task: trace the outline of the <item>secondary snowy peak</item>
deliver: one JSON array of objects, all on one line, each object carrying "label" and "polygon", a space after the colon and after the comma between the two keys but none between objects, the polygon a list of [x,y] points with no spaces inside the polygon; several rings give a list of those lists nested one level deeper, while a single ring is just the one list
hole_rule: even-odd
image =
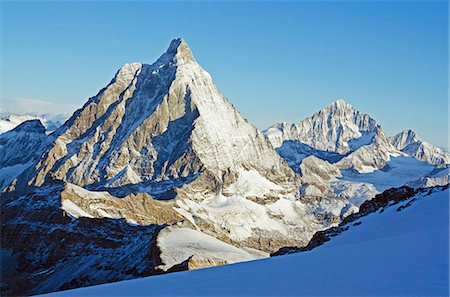
[{"label": "secondary snowy peak", "polygon": [[429,143],[422,140],[414,131],[410,130],[405,130],[390,138],[390,140],[393,146],[410,156],[415,158],[429,163],[433,165],[439,165],[450,164],[450,154],[439,148]]},{"label": "secondary snowy peak", "polygon": [[133,63],[124,65],[118,72],[110,84],[93,97],[66,122],[55,134],[55,139],[37,166],[37,171],[30,181],[36,185],[41,185],[49,176],[92,189],[104,188],[121,190],[126,194],[130,192],[146,192],[156,196],[165,193],[186,184],[183,190],[204,191],[219,190],[222,184],[232,184],[240,169],[255,170],[270,181],[293,186],[295,176],[280,156],[276,153],[260,131],[247,122],[229,102],[220,93],[214,84],[210,75],[197,63],[188,46],[182,39],[174,39],[167,50],[154,64]]},{"label": "secondary snowy peak", "polygon": [[305,157],[312,155],[332,163],[336,163],[340,169],[354,169],[361,172],[372,171],[383,167],[392,155],[403,155],[393,147],[376,121],[368,115],[357,110],[351,105],[340,99],[306,119],[294,124],[283,123],[274,125],[265,132],[266,136],[279,153],[288,163],[293,170],[298,172],[300,164]]},{"label": "secondary snowy peak", "polygon": [[67,119],[64,114],[52,115],[53,114],[35,115],[27,114],[23,115],[19,115],[7,113],[0,113],[0,134],[4,133],[13,129],[22,123],[26,121],[35,120],[39,120],[47,131],[52,131],[58,128],[61,124],[63,122]]},{"label": "secondary snowy peak", "polygon": [[417,135],[414,131],[410,130],[405,130],[392,137],[391,138],[391,142],[397,149],[402,150],[407,146],[410,144],[423,141],[417,136]]},{"label": "secondary snowy peak", "polygon": [[280,147],[284,141],[289,140],[299,141],[312,147],[319,150],[339,153],[343,155],[353,151],[363,145],[369,144],[379,128],[375,120],[368,115],[356,110],[353,106],[340,99],[306,119],[297,123],[290,125],[286,123],[274,125],[266,131],[267,137],[275,147]]},{"label": "secondary snowy peak", "polygon": [[14,129],[14,133],[34,133],[41,134],[45,133],[46,130],[42,123],[38,120],[37,119],[33,120],[29,120],[24,122],[20,124]]},{"label": "secondary snowy peak", "polygon": [[46,143],[48,137],[45,132],[46,132],[45,128],[39,120],[30,120],[22,123],[15,128],[0,135],[0,191],[4,188],[34,162],[38,159]]}]

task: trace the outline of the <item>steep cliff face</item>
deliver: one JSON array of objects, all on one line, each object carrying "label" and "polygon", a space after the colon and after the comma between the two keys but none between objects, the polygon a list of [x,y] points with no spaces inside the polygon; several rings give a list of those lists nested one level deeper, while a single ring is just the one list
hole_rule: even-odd
[{"label": "steep cliff face", "polygon": [[128,224],[123,220],[104,218],[81,217],[77,219],[61,208],[61,194],[64,190],[64,183],[58,182],[43,186],[30,194],[18,196],[3,193],[0,200],[1,212],[1,273],[0,288],[2,296],[30,295],[120,280],[161,273],[155,267],[161,263],[155,240],[161,226],[156,225],[140,226]]}]

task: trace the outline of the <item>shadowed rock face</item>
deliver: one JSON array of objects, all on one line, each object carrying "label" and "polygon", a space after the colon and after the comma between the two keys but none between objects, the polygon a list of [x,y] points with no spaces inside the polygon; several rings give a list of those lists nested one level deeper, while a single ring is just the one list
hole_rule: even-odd
[{"label": "shadowed rock face", "polygon": [[94,218],[103,218],[101,217],[120,219],[125,219],[129,222],[134,224],[145,225],[159,224],[160,225],[177,223],[186,220],[173,209],[175,205],[173,201],[159,201],[155,200],[149,195],[145,193],[131,194],[121,198],[113,196],[106,192],[89,192],[75,185],[67,184],[61,192],[61,203],[63,207],[68,203],[73,203],[86,214]]},{"label": "shadowed rock face", "polygon": [[2,195],[1,204],[1,276],[1,295],[10,296],[37,294],[53,291],[91,285],[161,273],[154,268],[160,263],[159,252],[155,244],[156,235],[161,228],[157,225],[135,226],[128,224],[123,220],[111,219],[84,218],[74,219],[61,209],[60,197],[64,187],[61,183],[36,189],[33,194],[22,196]]},{"label": "shadowed rock face", "polygon": [[39,157],[42,150],[42,147],[45,143],[47,139],[45,132],[45,128],[39,120],[31,120],[24,122],[12,130],[0,135],[0,168],[29,162]]}]

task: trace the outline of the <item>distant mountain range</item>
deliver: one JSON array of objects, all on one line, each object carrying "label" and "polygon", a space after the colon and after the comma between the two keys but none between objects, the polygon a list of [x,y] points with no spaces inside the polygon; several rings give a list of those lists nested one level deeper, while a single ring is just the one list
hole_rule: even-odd
[{"label": "distant mountain range", "polygon": [[63,114],[44,114],[40,115],[36,114],[20,114],[4,113],[0,113],[0,134],[4,133],[13,129],[23,122],[35,119],[39,120],[43,124],[47,131],[52,131],[60,126],[68,119],[69,115]]},{"label": "distant mountain range", "polygon": [[109,84],[61,125],[53,125],[50,118],[34,118],[21,122],[12,116],[4,121],[17,124],[15,128],[0,135],[0,179],[2,219],[2,265],[10,267],[2,276],[2,294],[35,294],[181,270],[201,268],[267,257],[285,247],[305,247],[318,231],[337,226],[347,217],[358,212],[362,204],[389,189],[407,185],[413,189],[446,186],[449,182],[449,154],[421,140],[410,130],[389,138],[375,120],[341,99],[297,124],[277,123],[263,133],[242,117],[233,105],[220,94],[211,77],[196,61],[188,45],[181,39],[174,39],[164,54],[153,64],[132,63],[122,66]]}]

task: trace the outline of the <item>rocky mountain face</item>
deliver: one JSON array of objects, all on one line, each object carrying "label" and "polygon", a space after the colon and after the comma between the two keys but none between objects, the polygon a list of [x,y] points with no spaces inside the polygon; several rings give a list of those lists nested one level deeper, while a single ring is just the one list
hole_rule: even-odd
[{"label": "rocky mountain face", "polygon": [[37,189],[31,193],[20,197],[3,193],[0,201],[1,209],[1,288],[2,296],[32,295],[56,290],[60,290],[156,274],[163,272],[156,268],[161,262],[155,240],[155,236],[162,227],[157,225],[141,226],[127,223],[123,220],[104,219],[81,217],[77,219],[68,215],[61,207],[61,194],[64,190],[64,182],[55,182]]},{"label": "rocky mountain face", "polygon": [[387,189],[413,182],[419,187],[442,185],[448,182],[448,168],[427,163],[397,148],[397,141],[390,142],[374,119],[340,100],[303,121],[293,125],[279,124],[262,133],[243,118],[230,102],[220,94],[211,77],[196,61],[187,44],[181,39],[174,39],[164,54],[153,64],[132,63],[124,65],[109,84],[77,111],[60,127],[50,134],[38,120],[25,122],[9,132],[0,135],[1,229],[2,295],[34,294],[179,270],[200,268],[266,257],[284,247],[305,247],[316,232],[335,226],[359,210],[361,205]]},{"label": "rocky mountain face", "polygon": [[[223,264],[263,257],[282,246],[306,243],[316,229],[330,224],[312,214],[305,216],[304,205],[299,199],[299,179],[265,138],[263,134],[245,120],[218,91],[209,74],[198,65],[184,40],[176,39],[156,62],[150,65],[138,63],[127,64],[119,70],[110,84],[93,97],[62,126],[49,136],[38,122],[27,122],[21,125],[35,125],[42,138],[31,147],[23,147],[23,155],[16,155],[14,147],[26,145],[27,140],[20,137],[23,130],[19,127],[3,135],[9,162],[28,164],[10,179],[2,194],[2,210],[5,216],[14,216],[19,208],[23,209],[20,220],[2,221],[2,229],[12,234],[2,240],[2,247],[9,251],[4,262],[25,257],[22,250],[29,249],[29,273],[46,274],[50,280],[46,286],[40,285],[44,280],[32,277],[24,272],[22,266],[15,266],[7,274],[5,289],[8,294],[36,293],[77,286],[86,278],[92,283],[142,275],[140,271],[151,274],[159,269],[142,267],[136,264],[141,253],[133,257],[127,270],[120,262],[107,268],[118,273],[112,278],[113,273],[107,275],[97,269],[97,264],[90,262],[80,268],[80,273],[92,268],[88,276],[75,275],[71,281],[63,277],[69,255],[79,255],[90,260],[106,253],[101,246],[91,246],[88,240],[79,242],[67,241],[67,245],[58,245],[52,241],[52,237],[42,237],[41,232],[63,229],[57,239],[76,237],[76,231],[71,232],[74,222],[113,220],[121,229],[127,224],[149,226],[145,244],[155,241],[160,229],[165,229],[155,247],[162,271],[170,271],[179,266],[194,268]],[[173,245],[164,240],[185,229],[196,230],[201,242],[197,254],[181,259],[176,251],[183,244]],[[48,249],[33,249],[35,242],[16,246],[13,234],[28,234]],[[118,246],[126,246],[130,235],[118,231],[114,236],[121,242]],[[38,208],[44,221],[31,219],[27,225],[21,223],[36,213]],[[23,288],[18,288],[14,280],[28,278],[32,280]],[[218,253],[213,249],[205,254],[200,251],[212,247],[221,246],[226,252]],[[109,238],[109,227],[93,235],[97,242],[99,233]],[[40,269],[47,260],[56,266],[47,271]],[[292,209],[290,217],[282,215],[284,208]],[[45,218],[59,216],[54,222]],[[61,220],[70,225],[60,226]],[[38,228],[45,223],[47,230]],[[50,249],[58,256],[51,256]]]},{"label": "rocky mountain face", "polygon": [[392,145],[404,153],[419,160],[421,160],[434,165],[441,165],[450,164],[450,154],[435,146],[422,140],[414,131],[410,130],[405,130],[390,138]]},{"label": "rocky mountain face", "polygon": [[162,199],[173,198],[173,188],[181,188],[188,192],[218,191],[221,186],[232,183],[239,169],[256,170],[269,180],[285,184],[292,189],[295,185],[294,174],[257,129],[247,122],[218,91],[209,74],[197,64],[187,44],[181,38],[172,42],[167,51],[153,65],[134,63],[123,66],[109,85],[92,98],[57,131],[53,143],[39,162],[37,170],[30,182],[40,187],[49,176],[91,189],[105,188],[118,190],[119,194],[127,194],[131,192],[146,192]]}]

